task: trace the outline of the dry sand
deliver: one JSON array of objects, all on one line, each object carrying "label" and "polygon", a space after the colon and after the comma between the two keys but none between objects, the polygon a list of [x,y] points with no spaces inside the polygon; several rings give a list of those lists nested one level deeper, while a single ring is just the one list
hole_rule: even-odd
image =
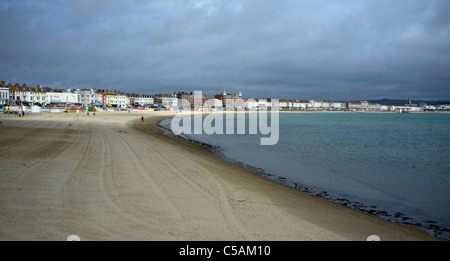
[{"label": "dry sand", "polygon": [[[253,173],[225,161],[205,148],[166,136],[154,125],[158,120],[175,114],[168,112],[146,112],[129,114],[125,112],[98,112],[95,117],[80,114],[78,121],[75,114],[46,114],[37,117],[15,118],[0,117],[4,124],[0,129],[0,240],[65,240],[70,235],[77,235],[83,240],[278,240],[365,240],[370,235],[376,234],[383,240],[434,240],[423,231],[396,224],[313,197],[267,180]],[[144,125],[140,121],[141,116],[145,117]]]}]

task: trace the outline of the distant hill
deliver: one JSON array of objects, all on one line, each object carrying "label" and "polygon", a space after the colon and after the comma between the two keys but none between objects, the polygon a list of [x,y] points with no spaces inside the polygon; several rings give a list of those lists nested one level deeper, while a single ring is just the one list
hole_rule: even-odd
[{"label": "distant hill", "polygon": [[[402,105],[408,103],[408,101],[407,100],[389,99],[381,99],[379,100],[369,100],[369,102],[378,103],[378,104],[387,105]],[[417,104],[419,105],[423,103],[429,105],[439,105],[450,104],[450,100],[411,100],[412,104]]]}]

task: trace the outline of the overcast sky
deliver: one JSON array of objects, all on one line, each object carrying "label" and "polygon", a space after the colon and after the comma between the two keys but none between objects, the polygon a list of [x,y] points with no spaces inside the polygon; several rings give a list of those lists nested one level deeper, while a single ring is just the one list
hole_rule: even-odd
[{"label": "overcast sky", "polygon": [[270,97],[278,98],[350,100],[355,99],[406,98],[410,95],[414,99],[450,99],[450,0],[300,0],[284,1],[222,0],[147,1],[79,0],[70,1],[0,0],[0,78],[7,82],[65,88],[89,88],[112,89],[146,94],[201,90],[209,96],[225,91],[238,93],[241,89],[246,98]]}]

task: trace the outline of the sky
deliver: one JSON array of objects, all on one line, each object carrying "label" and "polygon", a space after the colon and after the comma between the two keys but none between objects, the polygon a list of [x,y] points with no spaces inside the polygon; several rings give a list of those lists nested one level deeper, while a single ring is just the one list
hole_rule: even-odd
[{"label": "sky", "polygon": [[140,94],[171,93],[175,91],[201,91],[209,96],[222,92],[235,93],[242,91],[245,98],[316,99],[347,100],[392,98],[399,99],[450,99],[450,9],[450,0],[269,0],[227,0],[131,1],[97,0],[55,1],[43,0],[0,0],[0,78],[8,82],[36,86],[40,84],[47,87],[79,89],[84,88],[111,89]]}]

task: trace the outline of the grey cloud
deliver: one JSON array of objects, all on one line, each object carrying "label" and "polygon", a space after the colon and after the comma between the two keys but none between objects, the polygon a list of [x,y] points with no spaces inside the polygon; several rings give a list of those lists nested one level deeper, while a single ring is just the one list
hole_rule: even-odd
[{"label": "grey cloud", "polygon": [[450,31],[448,15],[449,5],[447,0],[363,1],[202,1],[134,1],[126,3],[122,1],[0,1],[0,54],[4,61],[0,66],[1,77],[7,81],[58,87],[87,88],[113,88],[133,92],[150,93],[200,89],[210,95],[227,89],[232,92],[242,90],[247,97],[350,99],[400,98],[410,95],[420,98],[449,98],[450,64]]}]

